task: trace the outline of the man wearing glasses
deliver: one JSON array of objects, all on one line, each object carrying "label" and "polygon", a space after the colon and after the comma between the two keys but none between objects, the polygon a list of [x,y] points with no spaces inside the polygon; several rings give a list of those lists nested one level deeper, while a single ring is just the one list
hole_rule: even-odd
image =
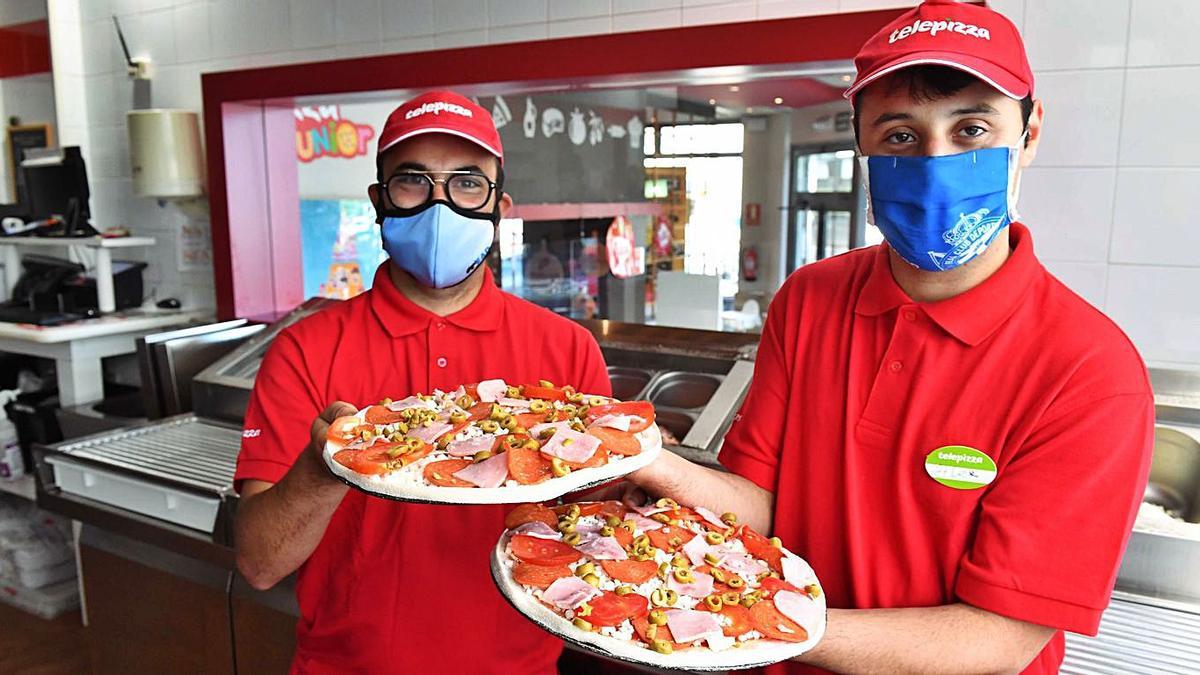
[{"label": "man wearing glasses", "polygon": [[382,399],[495,378],[521,384],[546,379],[604,395],[611,393],[603,358],[590,334],[571,322],[499,290],[485,262],[500,219],[513,205],[503,188],[503,154],[499,135],[487,111],[456,93],[435,90],[404,103],[389,116],[379,140],[377,182],[368,187],[390,260],[378,268],[372,290],[283,330],[265,356],[246,415],[244,438],[235,479],[241,496],[235,534],[238,568],[254,587],[266,590],[295,571],[300,614],[292,672],[552,673],[562,644],[517,615],[493,589],[486,563],[495,535],[502,530],[506,506],[444,507],[393,502],[350,491],[327,470],[320,455],[329,422]]}]

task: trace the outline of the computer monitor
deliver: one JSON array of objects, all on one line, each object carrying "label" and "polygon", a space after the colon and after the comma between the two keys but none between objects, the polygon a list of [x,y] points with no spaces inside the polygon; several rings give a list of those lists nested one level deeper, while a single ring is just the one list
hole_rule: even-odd
[{"label": "computer monitor", "polygon": [[88,221],[90,217],[90,193],[85,164],[78,145],[52,149],[27,149],[21,164],[25,187],[24,204],[26,211],[35,219],[47,219],[54,215],[64,219],[64,236],[87,236],[97,234]]}]

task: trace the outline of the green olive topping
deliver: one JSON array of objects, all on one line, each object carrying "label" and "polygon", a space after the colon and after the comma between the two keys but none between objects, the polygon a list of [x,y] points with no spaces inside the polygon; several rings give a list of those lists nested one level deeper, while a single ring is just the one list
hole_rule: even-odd
[{"label": "green olive topping", "polygon": [[499,427],[498,423],[492,420],[484,420],[479,423],[479,428],[486,433],[494,433],[498,431]]},{"label": "green olive topping", "polygon": [[554,388],[554,384],[547,380],[539,380],[539,386],[545,388]]},{"label": "green olive topping", "polygon": [[636,529],[636,524],[631,520],[627,520],[620,522],[619,527],[627,531],[632,534]]},{"label": "green olive topping", "polygon": [[475,402],[473,398],[465,394],[457,399],[455,403],[461,408],[468,409],[474,406]]},{"label": "green olive topping", "polygon": [[577,616],[590,616],[593,611],[592,607],[588,602],[583,602],[577,607],[575,611]]},{"label": "green olive topping", "polygon": [[490,410],[489,417],[492,420],[500,421],[507,417],[508,413],[503,408],[497,404],[493,403]]},{"label": "green olive topping", "polygon": [[741,599],[741,595],[739,593],[730,591],[725,593],[720,596],[724,604],[735,605],[739,603]]},{"label": "green olive topping", "polygon": [[606,404],[606,400],[601,397],[591,397],[588,401],[589,405],[594,407]]},{"label": "green olive topping", "polygon": [[576,546],[580,543],[582,539],[581,535],[577,532],[574,532],[563,535],[563,542],[567,544],[572,546]]},{"label": "green olive topping", "polygon": [[724,604],[723,599],[720,595],[712,594],[704,598],[705,605],[712,611],[717,612],[721,610]]},{"label": "green olive topping", "polygon": [[743,579],[739,576],[734,575],[729,578],[726,582],[728,586],[732,589],[738,589],[744,587],[745,583]]},{"label": "green olive topping", "polygon": [[559,519],[558,529],[560,533],[567,534],[576,532],[576,523],[574,520],[566,519]]},{"label": "green olive topping", "polygon": [[466,413],[459,411],[451,413],[449,418],[450,422],[456,425],[461,424],[467,421],[469,417]]},{"label": "green olive topping", "polygon": [[759,600],[757,597],[749,595],[741,597],[740,604],[747,609],[753,607]]},{"label": "green olive topping", "polygon": [[577,504],[570,504],[567,509],[567,513],[571,518],[578,519],[581,515],[581,507]]},{"label": "green olive topping", "polygon": [[[713,553],[709,552],[704,554],[704,559],[707,564],[716,566],[720,558]],[[715,573],[718,570],[714,570]]]},{"label": "green olive topping", "polygon": [[665,625],[667,621],[666,613],[660,609],[655,609],[650,611],[647,619],[649,624],[656,625]]},{"label": "green olive topping", "polygon": [[677,568],[674,572],[674,578],[679,582],[683,584],[689,584],[694,582],[695,578],[691,570],[686,568]]},{"label": "green olive topping", "polygon": [[591,623],[586,620],[582,618],[576,617],[573,621],[573,625],[578,629],[591,632],[593,628]]},{"label": "green olive topping", "polygon": [[476,452],[473,456],[473,462],[480,462],[493,456],[492,452],[488,450],[481,450],[483,451]]},{"label": "green olive topping", "polygon": [[809,596],[813,598],[817,598],[821,596],[822,593],[820,587],[816,584],[806,585],[804,589]]},{"label": "green olive topping", "polygon": [[656,508],[668,508],[676,511],[679,507],[678,503],[674,500],[668,497],[659,498],[655,503]]},{"label": "green olive topping", "polygon": [[600,579],[599,576],[593,573],[582,576],[583,581],[595,587],[599,587],[600,583]]},{"label": "green olive topping", "polygon": [[506,390],[506,395],[508,398],[517,399],[521,397],[521,391],[516,387],[512,386],[508,386]]},{"label": "green olive topping", "polygon": [[661,523],[668,523],[671,518],[664,513],[657,513],[651,516],[652,519]]},{"label": "green olive topping", "polygon": [[503,420],[502,425],[506,430],[512,431],[518,428],[519,424],[518,420],[514,417],[510,416]]},{"label": "green olive topping", "polygon": [[707,532],[705,536],[706,542],[711,545],[718,545],[724,543],[725,539],[723,535],[717,532]]},{"label": "green olive topping", "polygon": [[590,562],[579,565],[575,570],[575,574],[582,578],[587,575],[595,573],[595,565]]},{"label": "green olive topping", "polygon": [[645,634],[647,639],[652,641],[656,639],[658,626],[651,623],[646,626]]},{"label": "green olive topping", "polygon": [[674,536],[668,539],[668,544],[673,548],[679,548],[683,543],[681,538],[677,536]]},{"label": "green olive topping", "polygon": [[[724,571],[719,569],[712,569],[710,573],[713,577],[716,582],[721,583],[726,583],[726,576]],[[706,562],[707,560],[707,554],[706,556]]]},{"label": "green olive topping", "polygon": [[531,401],[530,406],[530,411],[534,413],[543,413],[547,411],[550,405],[546,401],[537,399]]},{"label": "green olive topping", "polygon": [[619,518],[614,515],[609,514],[605,518],[605,523],[609,526],[614,528],[619,526],[622,522]]},{"label": "green olive topping", "polygon": [[782,548],[782,543],[779,537],[775,536],[770,538],[769,542],[773,547],[778,548]]},{"label": "green olive topping", "polygon": [[671,643],[665,640],[656,639],[652,641],[652,646],[655,652],[662,654],[669,654],[673,653],[673,648]]},{"label": "green olive topping", "polygon": [[634,587],[629,585],[621,585],[616,588],[614,592],[618,595],[621,596],[629,595],[635,591]]},{"label": "green olive topping", "polygon": [[672,567],[677,568],[685,568],[691,566],[687,557],[681,554],[677,554],[672,558],[671,563]]}]

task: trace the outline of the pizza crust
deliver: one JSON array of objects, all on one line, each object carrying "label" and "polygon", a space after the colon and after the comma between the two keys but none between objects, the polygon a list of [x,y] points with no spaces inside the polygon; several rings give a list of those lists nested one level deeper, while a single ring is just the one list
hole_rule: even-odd
[{"label": "pizza crust", "polygon": [[610,461],[602,466],[575,470],[563,477],[556,477],[535,485],[502,486],[495,488],[465,488],[443,487],[426,484],[420,474],[421,465],[415,463],[416,471],[411,471],[411,466],[386,476],[368,476],[360,474],[334,461],[332,455],[337,451],[327,442],[324,449],[324,459],[331,472],[350,486],[372,495],[400,501],[445,504],[497,504],[547,501],[614,480],[649,465],[657,458],[662,449],[661,434],[656,423],[635,435],[643,447],[640,454]]},{"label": "pizza crust", "polygon": [[[819,625],[809,633],[809,639],[801,643],[790,643],[765,638],[745,643],[740,647],[717,652],[706,648],[695,648],[668,654],[661,654],[634,642],[578,629],[568,620],[543,604],[512,578],[511,567],[506,565],[506,549],[511,535],[507,530],[500,538],[491,556],[491,569],[493,580],[504,597],[516,610],[542,628],[564,640],[605,657],[670,670],[699,671],[722,671],[761,667],[796,657],[812,649],[825,634],[827,607],[824,593],[814,600],[819,604],[823,617]],[[812,583],[818,583],[815,573],[809,567],[805,570]]]}]

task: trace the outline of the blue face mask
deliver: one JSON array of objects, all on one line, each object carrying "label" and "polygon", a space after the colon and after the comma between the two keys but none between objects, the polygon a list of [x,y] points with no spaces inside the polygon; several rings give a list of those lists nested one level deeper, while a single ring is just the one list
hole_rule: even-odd
[{"label": "blue face mask", "polygon": [[424,286],[441,289],[457,285],[469,277],[485,259],[493,243],[494,233],[493,215],[484,213],[469,215],[454,209],[447,203],[434,200],[418,211],[404,216],[386,216],[382,222],[382,235],[383,245],[393,262]]},{"label": "blue face mask", "polygon": [[1001,231],[1018,217],[1015,208],[1018,191],[1017,169],[1021,140],[1016,148],[998,147],[945,156],[925,157],[862,156],[858,158],[868,198],[868,221],[880,229],[889,244],[904,260],[925,271],[945,271],[963,265],[981,254]]}]

